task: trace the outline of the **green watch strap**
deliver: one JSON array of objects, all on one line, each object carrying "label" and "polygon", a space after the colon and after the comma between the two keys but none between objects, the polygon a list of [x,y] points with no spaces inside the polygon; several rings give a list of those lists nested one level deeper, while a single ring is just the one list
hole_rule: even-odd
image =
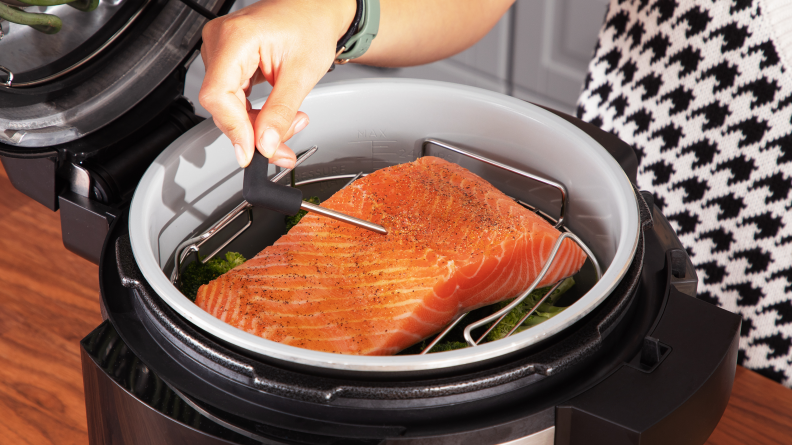
[{"label": "green watch strap", "polygon": [[380,7],[379,0],[364,0],[364,8],[361,28],[351,37],[345,45],[346,50],[337,57],[337,63],[344,63],[349,60],[357,58],[361,56],[367,51],[378,32],[380,16]]}]

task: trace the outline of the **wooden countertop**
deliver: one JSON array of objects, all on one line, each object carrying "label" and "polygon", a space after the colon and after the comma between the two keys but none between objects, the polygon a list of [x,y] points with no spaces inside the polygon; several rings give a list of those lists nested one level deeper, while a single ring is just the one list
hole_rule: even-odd
[{"label": "wooden countertop", "polygon": [[[84,444],[88,442],[79,349],[79,341],[102,322],[99,309],[98,267],[67,251],[62,245],[59,216],[15,190],[0,166],[0,438],[2,443],[27,444]],[[745,368],[738,367],[731,399],[724,416],[707,443],[713,445],[792,444],[792,391]]]}]

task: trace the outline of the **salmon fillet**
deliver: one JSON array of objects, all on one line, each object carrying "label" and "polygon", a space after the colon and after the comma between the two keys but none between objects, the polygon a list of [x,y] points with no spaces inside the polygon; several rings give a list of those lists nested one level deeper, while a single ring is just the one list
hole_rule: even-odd
[{"label": "salmon fillet", "polygon": [[[560,233],[544,220],[518,204],[478,176],[453,163],[427,156],[413,162],[378,170],[333,195],[323,206],[385,226],[389,233],[385,236],[309,213],[283,237],[251,259],[199,289],[195,303],[210,314],[238,328],[267,339],[306,349],[346,354],[392,355],[443,329],[454,317],[473,309],[515,297],[530,285],[542,268]],[[587,255],[570,239],[564,241],[552,267],[539,286],[549,285],[578,272]]]}]

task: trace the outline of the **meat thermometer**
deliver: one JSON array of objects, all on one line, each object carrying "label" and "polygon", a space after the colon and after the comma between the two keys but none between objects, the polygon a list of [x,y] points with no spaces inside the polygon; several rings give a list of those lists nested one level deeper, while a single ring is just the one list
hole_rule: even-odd
[{"label": "meat thermometer", "polygon": [[[293,169],[286,169],[275,175],[272,179],[268,179],[268,173],[269,161],[255,149],[253,157],[248,167],[244,169],[243,190],[243,197],[250,205],[264,208],[288,215],[295,215],[301,210],[311,212],[383,235],[388,233],[384,227],[349,215],[304,201],[302,190],[276,183],[288,174]],[[295,164],[295,168],[318,150],[318,146],[313,146],[299,157]]]}]

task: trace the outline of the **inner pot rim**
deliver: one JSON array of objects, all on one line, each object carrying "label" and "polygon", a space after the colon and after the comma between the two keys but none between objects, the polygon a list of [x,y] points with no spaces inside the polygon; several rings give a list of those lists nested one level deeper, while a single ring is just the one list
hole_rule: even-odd
[{"label": "inner pot rim", "polygon": [[[632,185],[620,166],[600,145],[578,128],[552,113],[526,102],[486,90],[434,81],[380,79],[337,83],[316,88],[305,101],[322,100],[331,96],[333,101],[345,94],[362,94],[373,89],[399,95],[399,91],[416,93],[428,89],[433,94],[444,94],[473,101],[486,101],[518,112],[530,119],[540,120],[575,138],[575,143],[594,151],[606,165],[605,173],[618,183],[618,196],[612,197],[623,203],[624,211],[619,216],[623,229],[619,235],[618,246],[610,265],[606,268],[600,281],[584,296],[568,309],[545,322],[508,338],[471,348],[424,355],[396,356],[355,356],[315,351],[286,345],[261,338],[229,325],[198,308],[175,288],[161,268],[149,241],[153,235],[148,210],[161,201],[156,185],[163,182],[164,166],[177,159],[198,141],[220,139],[226,142],[231,153],[230,143],[210,119],[198,125],[175,142],[158,157],[142,178],[133,198],[130,210],[129,229],[133,253],[142,273],[151,286],[169,306],[199,329],[250,352],[305,365],[342,370],[389,372],[448,368],[497,357],[537,343],[573,324],[600,304],[620,282],[627,270],[635,253],[639,238],[639,219],[638,208]],[[264,100],[254,102],[254,107],[260,107]]]}]

